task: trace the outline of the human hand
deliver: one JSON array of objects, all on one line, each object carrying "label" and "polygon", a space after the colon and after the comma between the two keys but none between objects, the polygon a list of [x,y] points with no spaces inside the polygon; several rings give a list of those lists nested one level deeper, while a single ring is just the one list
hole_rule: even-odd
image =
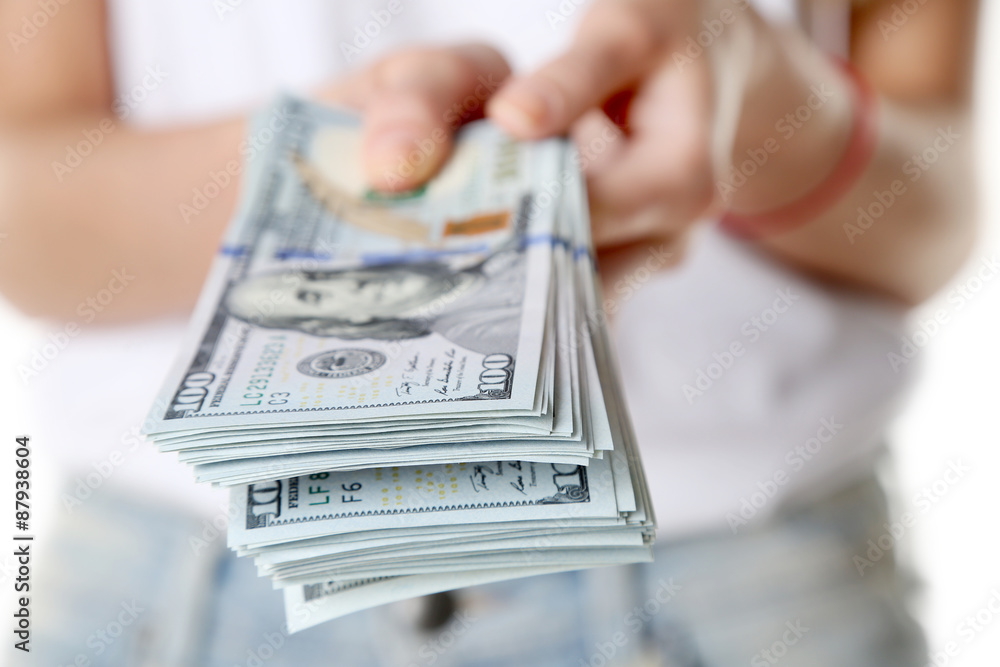
[{"label": "human hand", "polygon": [[491,47],[476,43],[450,47],[405,49],[388,56],[321,91],[320,100],[352,107],[360,111],[363,117],[362,159],[366,178],[373,187],[387,191],[404,191],[415,188],[433,176],[447,160],[452,150],[454,134],[463,124],[484,117],[485,102],[501,85],[510,74],[510,68],[501,54]]},{"label": "human hand", "polygon": [[[325,92],[322,98],[357,107],[364,113],[364,169],[372,186],[391,191],[411,189],[432,176],[449,156],[454,131],[465,122],[487,115],[517,138],[534,139],[570,132],[579,144],[587,174],[595,243],[604,250],[602,271],[613,274],[630,254],[616,249],[674,248],[696,221],[727,209],[743,213],[766,211],[798,197],[824,178],[838,157],[850,123],[850,96],[827,60],[800,38],[778,32],[754,14],[747,0],[598,0],[583,20],[572,47],[558,59],[531,74],[508,81],[509,69],[500,53],[481,45],[402,51],[360,71]],[[741,179],[731,168],[775,140],[777,123],[813,97],[817,71],[826,74],[832,87],[806,126],[783,138],[778,154],[769,153],[765,164],[755,164],[753,178]]]},{"label": "human hand", "polygon": [[[746,0],[599,0],[584,17],[572,46],[564,55],[528,76],[511,79],[488,103],[488,115],[517,138],[532,139],[569,132],[576,136],[587,171],[595,244],[605,249],[674,245],[697,220],[728,210],[743,213],[767,212],[806,193],[825,177],[840,155],[851,122],[851,105],[844,81],[821,53],[795,32],[777,30],[757,16]],[[810,117],[807,125],[787,115],[805,107]],[[755,160],[748,170],[742,167],[750,156]],[[824,92],[816,94],[818,80]]]}]

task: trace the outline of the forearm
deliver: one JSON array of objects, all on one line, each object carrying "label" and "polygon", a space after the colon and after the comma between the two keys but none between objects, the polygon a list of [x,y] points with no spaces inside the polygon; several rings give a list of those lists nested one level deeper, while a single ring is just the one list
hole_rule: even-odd
[{"label": "forearm", "polygon": [[975,237],[974,186],[970,158],[969,122],[961,113],[932,113],[907,110],[883,100],[879,124],[881,135],[872,163],[844,198],[817,218],[789,232],[765,238],[761,245],[779,258],[820,277],[884,294],[911,306],[921,302],[943,287],[968,256]]},{"label": "forearm", "polygon": [[238,119],[190,129],[146,132],[121,125],[98,115],[77,115],[31,127],[0,127],[0,292],[30,314],[61,319],[78,318],[80,306],[108,286],[117,271],[132,277],[101,314],[102,322],[142,317],[188,307],[199,290],[220,237],[232,213],[239,188],[238,176],[225,187],[207,187],[215,197],[196,198],[196,192],[206,194],[206,186],[213,183],[212,174],[225,172],[234,160],[240,164],[245,121]]},{"label": "forearm", "polygon": [[[971,174],[969,125],[964,111],[955,104],[932,109],[904,105],[882,96],[878,102],[878,142],[870,163],[835,204],[788,232],[764,235],[759,244],[776,257],[812,274],[843,284],[887,295],[909,305],[919,303],[941,288],[966,257],[974,238],[973,179]],[[851,88],[844,74],[799,41],[784,41],[779,72],[784,81],[783,94],[764,94],[748,101],[748,112],[754,116],[753,126],[772,132],[778,149],[763,168],[731,200],[737,214],[765,212],[806,195],[827,177],[843,155],[854,119]],[[747,147],[766,140],[759,132],[750,138],[746,131],[733,155],[735,165],[745,160]]]}]

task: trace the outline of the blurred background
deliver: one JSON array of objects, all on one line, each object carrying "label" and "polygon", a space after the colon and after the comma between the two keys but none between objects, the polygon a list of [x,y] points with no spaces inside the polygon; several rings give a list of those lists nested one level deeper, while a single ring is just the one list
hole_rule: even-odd
[{"label": "blurred background", "polygon": [[[910,511],[917,517],[916,525],[901,536],[895,552],[914,565],[924,584],[916,612],[928,631],[931,665],[996,665],[1000,650],[1000,615],[987,610],[991,600],[1000,601],[1000,545],[996,519],[1000,506],[1000,429],[995,422],[1000,412],[1000,278],[980,284],[975,274],[987,261],[1000,259],[1000,142],[1000,42],[993,37],[1000,33],[1000,8],[996,2],[983,3],[976,105],[978,154],[983,238],[964,271],[952,283],[969,295],[961,307],[951,287],[913,314],[917,326],[943,309],[949,317],[919,354],[923,372],[906,412],[892,430],[896,469],[891,474],[897,502],[894,517]],[[22,400],[25,386],[15,369],[45,342],[54,329],[45,323],[25,319],[0,299],[0,438],[9,451],[16,436],[35,432]],[[50,447],[36,439],[33,443],[33,526],[43,545],[64,482]],[[13,557],[6,547],[0,557],[0,588],[5,610],[10,609]],[[11,498],[11,450],[0,457],[2,498]],[[942,476],[954,465],[969,468],[955,485],[941,485]],[[956,641],[960,650],[956,656],[943,653],[949,641]],[[970,627],[978,628],[972,641],[960,634]],[[32,576],[44,581],[45,572],[36,567]],[[968,617],[980,619],[969,625]]]}]

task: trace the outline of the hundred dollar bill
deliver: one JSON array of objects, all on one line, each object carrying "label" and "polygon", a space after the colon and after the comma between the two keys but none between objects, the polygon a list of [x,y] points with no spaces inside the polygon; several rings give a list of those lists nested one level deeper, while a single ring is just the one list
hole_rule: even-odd
[{"label": "hundred dollar bill", "polygon": [[255,560],[259,573],[284,591],[292,630],[395,599],[531,574],[650,560],[654,523],[646,482],[608,343],[595,271],[583,179],[573,149],[566,140],[519,145],[485,122],[469,126],[457,137],[455,154],[444,171],[424,188],[390,198],[367,190],[358,167],[358,122],[353,116],[296,100],[284,100],[256,121],[255,137],[264,137],[268,118],[282,118],[259,157],[247,166],[242,203],[206,285],[180,361],[162,390],[148,435],[162,448],[194,467],[197,480],[233,487],[228,546]]},{"label": "hundred dollar bill", "polygon": [[306,539],[316,537],[373,530],[455,524],[478,524],[528,520],[577,518],[618,520],[619,510],[614,489],[614,476],[608,460],[596,460],[589,466],[503,461],[473,464],[441,464],[432,466],[379,468],[344,472],[321,473],[233,488],[230,499],[239,519],[229,526],[229,545],[235,547]]},{"label": "hundred dollar bill", "polygon": [[538,185],[557,174],[563,154],[559,142],[515,143],[491,125],[473,125],[463,132],[449,166],[426,187],[393,200],[368,190],[358,169],[359,127],[355,117],[295,99],[282,100],[284,125],[250,173],[244,201],[204,289],[181,360],[164,387],[151,435],[280,424],[356,423],[376,418],[474,414],[540,414],[545,366],[555,362],[543,358],[552,265],[549,240],[553,231],[554,207],[537,206]]},{"label": "hundred dollar bill", "polygon": [[469,572],[403,577],[378,577],[353,581],[317,584],[284,588],[284,595],[287,627],[290,633],[295,633],[353,612],[401,600],[463,587],[481,585],[518,577],[527,577],[553,573],[572,568],[546,567],[531,568],[502,568]]}]

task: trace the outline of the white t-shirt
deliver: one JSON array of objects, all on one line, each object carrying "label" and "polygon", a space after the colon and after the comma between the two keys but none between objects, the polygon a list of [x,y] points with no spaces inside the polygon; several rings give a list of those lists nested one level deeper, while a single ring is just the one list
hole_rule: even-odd
[{"label": "white t-shirt", "polygon": [[[903,334],[903,313],[883,303],[826,290],[707,224],[698,231],[684,264],[670,271],[636,275],[614,295],[621,305],[614,331],[626,393],[654,497],[661,538],[729,528],[733,517],[755,513],[752,522],[776,510],[782,502],[832,490],[869,470],[906,382],[886,361]],[[189,123],[246,112],[281,90],[306,92],[347,70],[407,43],[485,40],[500,46],[518,70],[535,66],[565,47],[585,9],[572,0],[406,0],[357,2],[237,0],[109,0],[111,48],[117,91],[128,110],[127,121],[150,127]],[[115,481],[216,514],[226,495],[195,483],[187,469],[133,439],[177,350],[184,322],[155,322],[112,329],[86,329],[33,386],[43,415],[61,415],[60,420],[44,419],[51,438],[65,448],[69,480],[80,480],[115,451],[125,454]],[[792,2],[776,1],[757,3],[772,19],[793,17]]]}]

